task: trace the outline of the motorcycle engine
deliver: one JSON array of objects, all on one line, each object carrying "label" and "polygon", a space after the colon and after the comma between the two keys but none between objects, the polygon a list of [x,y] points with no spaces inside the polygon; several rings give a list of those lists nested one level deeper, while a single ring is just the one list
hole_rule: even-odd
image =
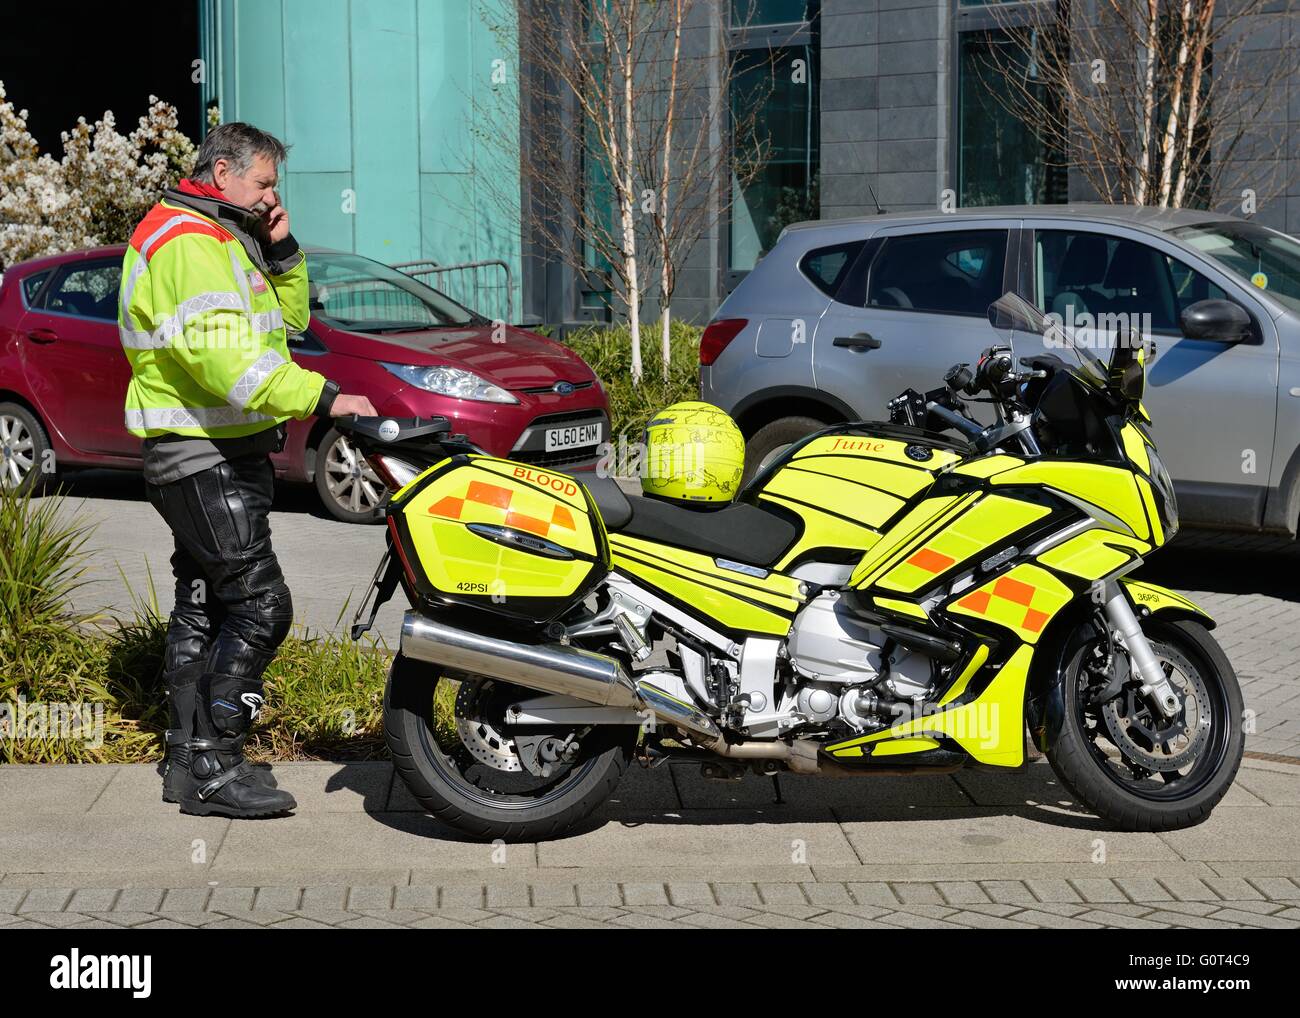
[{"label": "motorcycle engine", "polygon": [[825,723],[839,718],[855,729],[893,721],[895,703],[911,703],[930,694],[934,685],[934,663],[929,657],[897,645],[881,631],[850,612],[836,591],[824,592],[805,605],[793,624],[787,647],[792,667],[803,680],[796,695],[797,709],[810,722]]}]

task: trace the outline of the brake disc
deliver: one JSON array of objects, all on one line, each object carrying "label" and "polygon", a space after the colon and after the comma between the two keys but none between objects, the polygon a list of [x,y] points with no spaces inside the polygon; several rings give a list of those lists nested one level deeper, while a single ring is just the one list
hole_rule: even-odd
[{"label": "brake disc", "polygon": [[1152,772],[1173,772],[1185,766],[1196,758],[1209,735],[1210,720],[1202,708],[1208,701],[1208,690],[1194,668],[1176,652],[1163,648],[1156,653],[1156,659],[1182,697],[1182,706],[1178,715],[1169,719],[1157,714],[1139,691],[1138,682],[1130,682],[1119,694],[1102,705],[1099,712],[1109,737],[1128,763]]},{"label": "brake disc", "polygon": [[475,760],[496,770],[507,772],[521,772],[523,768],[513,737],[502,733],[496,719],[496,712],[491,710],[493,700],[491,683],[463,681],[456,698],[454,713],[457,731],[461,742]]}]

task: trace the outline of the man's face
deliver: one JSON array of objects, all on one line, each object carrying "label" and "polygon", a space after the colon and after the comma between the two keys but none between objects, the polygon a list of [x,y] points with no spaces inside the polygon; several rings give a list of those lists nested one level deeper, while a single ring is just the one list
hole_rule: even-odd
[{"label": "man's face", "polygon": [[260,214],[278,205],[278,199],[274,189],[278,181],[278,175],[275,163],[262,154],[255,154],[247,171],[241,175],[236,174],[232,163],[223,159],[216,160],[213,169],[214,184],[224,195],[226,200]]}]

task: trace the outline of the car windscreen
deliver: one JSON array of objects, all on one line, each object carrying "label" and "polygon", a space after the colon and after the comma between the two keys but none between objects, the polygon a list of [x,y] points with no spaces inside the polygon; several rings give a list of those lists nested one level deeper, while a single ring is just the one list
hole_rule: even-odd
[{"label": "car windscreen", "polygon": [[1183,227],[1173,230],[1171,234],[1212,259],[1246,282],[1269,293],[1295,311],[1300,311],[1300,243],[1287,235],[1254,223],[1229,221],[1220,223]]},{"label": "car windscreen", "polygon": [[382,333],[471,325],[485,320],[440,292],[401,272],[364,257],[342,253],[312,253],[307,256],[311,313],[329,326],[347,331]]}]

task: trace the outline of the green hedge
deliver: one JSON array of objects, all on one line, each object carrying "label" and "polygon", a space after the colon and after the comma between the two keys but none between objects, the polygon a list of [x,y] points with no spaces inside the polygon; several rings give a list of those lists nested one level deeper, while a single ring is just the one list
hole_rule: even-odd
[{"label": "green hedge", "polygon": [[[129,619],[72,612],[68,600],[84,580],[86,543],[91,527],[68,514],[62,497],[35,498],[0,490],[0,726],[0,763],[147,762],[162,757],[162,733],[168,721],[163,689],[162,666],[167,621],[152,588],[143,596],[136,595]],[[294,629],[265,674],[266,704],[246,751],[253,760],[385,757],[381,724],[383,689],[390,656],[382,644]],[[102,743],[49,730],[50,705],[85,705],[102,718]]]},{"label": "green hedge", "polygon": [[571,332],[562,340],[586,361],[604,385],[610,404],[613,435],[625,434],[629,442],[637,441],[644,426],[656,412],[674,402],[699,398],[699,372],[698,353],[702,328],[674,321],[670,333],[672,356],[667,380],[663,379],[659,322],[643,324],[642,339],[643,376],[641,386],[632,385],[630,329],[625,325],[592,327]]}]

